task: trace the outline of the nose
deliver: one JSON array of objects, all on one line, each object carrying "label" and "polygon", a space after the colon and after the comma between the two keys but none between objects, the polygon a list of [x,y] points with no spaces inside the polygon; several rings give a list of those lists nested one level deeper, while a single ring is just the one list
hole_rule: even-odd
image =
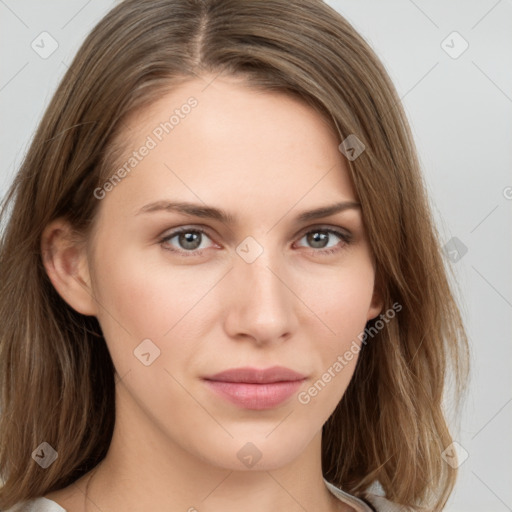
[{"label": "nose", "polygon": [[282,261],[283,257],[264,248],[262,254],[254,261],[249,263],[239,256],[235,256],[234,267],[228,274],[228,281],[225,286],[225,293],[230,295],[225,300],[226,308],[225,324],[224,328],[231,338],[244,339],[249,339],[258,345],[281,342],[291,336],[296,329],[297,321],[295,310],[298,300],[294,295],[289,276]]}]

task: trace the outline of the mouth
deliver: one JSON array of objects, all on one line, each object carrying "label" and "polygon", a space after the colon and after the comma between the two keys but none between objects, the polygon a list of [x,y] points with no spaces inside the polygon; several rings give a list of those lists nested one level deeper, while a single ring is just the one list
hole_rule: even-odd
[{"label": "mouth", "polygon": [[243,368],[236,368],[224,371],[204,378],[204,381],[211,391],[233,404],[245,409],[260,410],[275,408],[295,394],[307,377],[288,368],[275,366],[267,369]]}]

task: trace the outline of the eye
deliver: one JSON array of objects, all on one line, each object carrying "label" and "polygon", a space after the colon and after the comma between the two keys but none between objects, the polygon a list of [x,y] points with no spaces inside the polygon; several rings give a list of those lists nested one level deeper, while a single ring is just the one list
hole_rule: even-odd
[{"label": "eye", "polygon": [[[308,244],[314,249],[313,254],[332,254],[342,250],[344,246],[350,244],[352,240],[352,236],[350,233],[331,228],[323,228],[319,227],[308,231],[304,234],[300,240],[305,239]],[[343,242],[340,244],[339,239]],[[335,241],[337,237],[339,240]]]},{"label": "eye", "polygon": [[[199,256],[210,247],[204,246],[203,242],[207,239],[211,240],[206,231],[200,228],[184,226],[173,231],[160,239],[159,242],[165,249],[179,254],[185,256]],[[332,254],[343,250],[343,247],[351,243],[352,239],[352,234],[336,229],[319,227],[304,233],[300,240],[305,239],[313,250],[311,252],[315,255],[321,255]]]},{"label": "eye", "polygon": [[[197,228],[183,227],[178,229],[177,229],[159,240],[159,242],[167,250],[179,253],[185,256],[201,255],[204,249],[205,250],[209,247],[201,247],[205,237],[210,238],[203,229]],[[175,246],[170,242],[175,239]]]}]

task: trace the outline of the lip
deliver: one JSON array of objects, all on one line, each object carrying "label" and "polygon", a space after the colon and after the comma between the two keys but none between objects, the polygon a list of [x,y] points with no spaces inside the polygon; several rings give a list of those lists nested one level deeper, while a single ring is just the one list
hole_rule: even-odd
[{"label": "lip", "polygon": [[258,369],[249,367],[229,369],[204,378],[205,382],[210,389],[223,398],[240,407],[248,409],[259,410],[274,408],[288,399],[296,392],[307,377],[288,368],[277,366],[264,369]]},{"label": "lip", "polygon": [[264,384],[287,381],[287,382],[294,381],[303,380],[306,376],[285,367],[279,366],[274,366],[264,369],[260,369],[249,367],[234,368],[217,373],[211,376],[205,377],[206,380],[225,382],[249,383],[258,384]]}]

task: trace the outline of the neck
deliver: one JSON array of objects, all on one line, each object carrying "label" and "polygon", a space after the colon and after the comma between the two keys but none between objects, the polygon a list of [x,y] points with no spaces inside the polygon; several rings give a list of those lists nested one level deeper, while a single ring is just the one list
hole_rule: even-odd
[{"label": "neck", "polygon": [[[165,510],[171,512],[199,512],[203,510],[229,512],[259,512],[263,509],[267,512],[302,512],[311,510],[329,512],[350,511],[354,509],[340,502],[325,486],[321,468],[321,430],[296,459],[283,466],[261,470],[235,470],[208,463],[172,441],[159,429],[145,421],[145,415],[124,414],[123,410],[117,410],[116,415],[116,424],[113,437],[106,458],[92,471],[87,483],[84,511],[103,510]],[[143,424],[133,425],[133,417]],[[131,423],[124,421],[130,417]],[[139,436],[137,432],[146,433]]]}]

